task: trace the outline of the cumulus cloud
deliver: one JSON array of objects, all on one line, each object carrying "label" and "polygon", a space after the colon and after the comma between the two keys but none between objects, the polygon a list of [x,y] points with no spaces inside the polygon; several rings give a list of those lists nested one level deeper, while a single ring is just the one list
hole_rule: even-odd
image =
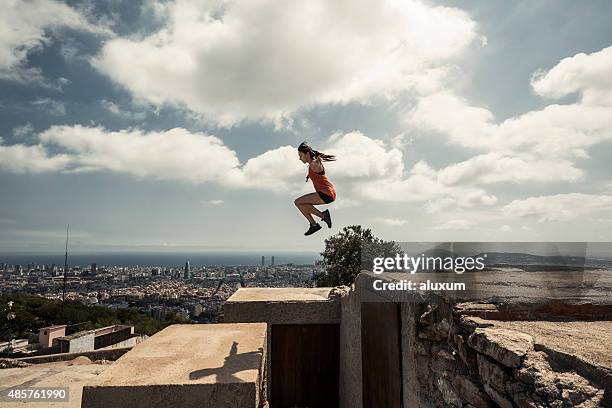
[{"label": "cumulus cloud", "polygon": [[522,115],[510,118],[498,124],[494,122],[494,115],[485,108],[472,106],[464,99],[449,93],[441,93],[425,97],[404,117],[407,123],[417,128],[434,130],[446,134],[452,143],[465,147],[511,156],[528,153],[541,157],[582,158],[587,156],[586,149],[595,144],[611,139],[612,117],[610,113],[610,107],[585,105],[580,103],[568,105],[550,105],[541,110],[528,112]]},{"label": "cumulus cloud", "polygon": [[122,131],[108,131],[100,127],[77,126],[53,126],[40,134],[40,140],[45,144],[55,145],[65,150],[71,156],[70,171],[80,172],[84,171],[105,170],[130,174],[138,178],[148,178],[168,180],[177,180],[194,183],[201,183],[220,180],[240,165],[235,152],[226,147],[220,139],[203,133],[192,133],[180,127],[160,132],[144,132],[137,129]]},{"label": "cumulus cloud", "polygon": [[52,172],[58,171],[64,169],[70,161],[70,157],[64,154],[50,155],[45,147],[41,145],[30,145],[19,144],[7,146],[0,144],[0,169],[16,174]]},{"label": "cumulus cloud", "polygon": [[0,25],[3,29],[0,38],[0,78],[22,82],[36,82],[45,83],[40,70],[27,66],[27,57],[29,53],[35,52],[52,42],[53,31],[64,27],[103,34],[110,34],[109,30],[98,25],[90,23],[86,17],[66,4],[50,0],[31,0],[27,2],[12,0],[0,1]]},{"label": "cumulus cloud", "polygon": [[590,54],[580,53],[562,60],[548,72],[542,71],[536,72],[532,79],[532,87],[537,94],[549,98],[558,98],[575,93],[579,93],[583,103],[590,105],[612,105],[612,77],[610,73],[612,69],[612,46]]},{"label": "cumulus cloud", "polygon": [[612,196],[608,195],[597,195],[578,193],[570,193],[545,196],[533,197],[525,199],[512,201],[503,208],[504,213],[511,216],[522,217],[532,217],[537,218],[539,222],[552,221],[566,221],[575,219],[581,216],[588,215],[599,212],[610,212],[612,209]]},{"label": "cumulus cloud", "polygon": [[[273,191],[277,193],[292,194],[312,192],[311,184],[305,181],[306,167],[298,161],[295,146],[280,146],[248,159],[244,164],[240,163],[234,151],[230,149],[217,137],[202,133],[194,133],[182,128],[146,132],[136,128],[110,132],[103,127],[69,126],[52,126],[38,135],[40,144],[35,146],[18,145],[0,146],[9,158],[10,151],[23,152],[18,167],[3,167],[7,171],[24,172],[31,168],[32,172],[49,171],[78,172],[107,171],[131,175],[139,179],[172,180],[200,184],[212,182],[230,188],[246,188]],[[438,208],[449,206],[469,207],[496,204],[497,198],[478,188],[459,186],[448,186],[439,181],[438,171],[423,162],[418,162],[408,172],[404,168],[402,152],[357,131],[344,134],[334,134],[320,148],[338,156],[338,161],[327,164],[329,173],[340,195],[349,207],[365,200],[425,203],[436,199]],[[62,152],[54,156],[47,154],[47,148]]]},{"label": "cumulus cloud", "polygon": [[417,0],[396,1],[363,0],[357,8],[352,1],[344,0],[331,2],[323,0],[302,1],[294,0],[280,2],[269,0],[250,2],[176,0],[153,8],[165,24],[161,30],[145,38],[115,38],[105,43],[101,51],[92,61],[93,66],[127,89],[139,100],[158,105],[168,104],[185,108],[219,125],[230,126],[244,120],[266,119],[278,122],[295,112],[317,104],[357,102],[366,102],[375,97],[391,97],[403,91],[430,92],[438,88],[449,69],[448,61],[460,54],[478,36],[475,23],[465,12],[449,7],[435,7]]},{"label": "cumulus cloud", "polygon": [[467,100],[447,91],[443,91],[422,97],[416,105],[406,113],[404,119],[409,126],[419,129],[431,130],[444,134],[451,143],[476,150],[479,154],[463,162],[454,164],[441,172],[441,179],[446,183],[453,184],[467,181],[485,183],[534,181],[539,182],[563,181],[574,182],[584,178],[584,171],[575,166],[575,160],[588,158],[588,149],[602,142],[612,140],[612,81],[609,74],[612,70],[612,46],[591,54],[580,54],[563,60],[548,71],[539,71],[531,81],[535,93],[548,98],[560,97],[572,93],[578,93],[578,101],[566,105],[552,104],[542,109],[530,111],[497,123],[494,114],[485,107],[471,105]]},{"label": "cumulus cloud", "polygon": [[529,158],[517,156],[511,157],[505,157],[495,152],[476,156],[464,161],[450,165],[440,170],[439,176],[442,183],[451,185],[455,184],[474,183],[488,184],[506,181],[519,182],[528,182],[577,181],[583,177],[583,171],[576,168],[572,162],[567,160],[553,160],[542,158]]}]

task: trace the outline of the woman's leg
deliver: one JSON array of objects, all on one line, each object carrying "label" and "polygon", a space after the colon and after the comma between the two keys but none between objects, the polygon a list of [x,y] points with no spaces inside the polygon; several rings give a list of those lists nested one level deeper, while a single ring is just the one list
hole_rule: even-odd
[{"label": "woman's leg", "polygon": [[314,219],[312,213],[322,219],[323,215],[319,210],[314,207],[314,204],[324,204],[324,202],[321,198],[317,193],[311,193],[300,197],[295,200],[294,202],[296,206],[300,211],[307,219],[311,225],[315,223]]}]

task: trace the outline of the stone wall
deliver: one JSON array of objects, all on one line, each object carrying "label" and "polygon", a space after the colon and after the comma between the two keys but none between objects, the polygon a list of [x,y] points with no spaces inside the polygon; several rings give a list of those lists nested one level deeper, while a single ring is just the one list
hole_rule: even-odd
[{"label": "stone wall", "polygon": [[[371,290],[373,277],[368,274],[360,274],[351,290],[342,297],[340,376],[340,395],[341,407],[359,408],[363,406],[363,385],[361,327],[362,322],[361,307],[363,302],[393,302],[400,305],[401,320],[402,388],[401,399],[404,407],[530,407],[586,407],[612,406],[612,368],[609,341],[612,325],[608,306],[604,304],[593,305],[538,298],[528,299],[527,303],[500,302],[494,303],[467,301],[448,294],[434,293],[376,292]],[[591,356],[597,351],[601,360],[594,362],[583,356]],[[536,337],[531,331],[545,333]],[[563,334],[562,340],[552,341]],[[565,342],[574,344],[564,348]]]},{"label": "stone wall", "polygon": [[604,393],[606,373],[600,372],[590,378],[578,374],[574,366],[564,366],[557,357],[535,347],[533,337],[523,332],[497,327],[494,322],[466,316],[452,304],[441,301],[437,303],[415,303],[413,316],[417,333],[413,336],[416,367],[415,373],[419,386],[417,391],[419,406],[486,407],[568,407],[579,406],[583,408],[604,406]]}]

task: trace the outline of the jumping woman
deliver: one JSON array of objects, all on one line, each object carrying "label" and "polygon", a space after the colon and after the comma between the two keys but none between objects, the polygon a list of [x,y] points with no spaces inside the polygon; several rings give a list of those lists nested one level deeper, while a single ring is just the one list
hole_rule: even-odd
[{"label": "jumping woman", "polygon": [[314,205],[328,204],[334,201],[336,197],[336,192],[334,187],[325,174],[325,170],[322,162],[336,160],[335,156],[322,153],[315,150],[308,146],[306,142],[302,142],[298,148],[298,155],[300,160],[304,163],[308,163],[308,174],[306,178],[306,182],[310,179],[314,186],[316,192],[307,194],[296,199],[294,202],[296,206],[309,222],[311,227],[303,234],[307,236],[316,232],[322,228],[320,224],[313,219],[313,214],[320,218],[331,228],[332,224],[329,210],[319,211]]}]

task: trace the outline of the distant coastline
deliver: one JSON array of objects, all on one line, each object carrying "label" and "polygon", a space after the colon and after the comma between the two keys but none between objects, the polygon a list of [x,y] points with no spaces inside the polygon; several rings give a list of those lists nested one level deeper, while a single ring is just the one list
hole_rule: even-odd
[{"label": "distant coastline", "polygon": [[[256,266],[261,265],[261,257],[265,256],[265,265],[270,265],[271,256],[275,256],[275,265],[291,263],[296,264],[312,264],[321,257],[317,252],[301,251],[279,251],[269,250],[251,251],[211,251],[189,252],[157,252],[151,251],[143,252],[97,252],[69,254],[68,264],[72,266],[82,266],[96,263],[100,266],[104,265],[109,266],[182,266],[188,259],[192,266]],[[0,263],[27,265],[33,262],[37,264],[55,264],[59,266],[64,264],[64,255],[60,253],[18,253],[0,252]]]}]

